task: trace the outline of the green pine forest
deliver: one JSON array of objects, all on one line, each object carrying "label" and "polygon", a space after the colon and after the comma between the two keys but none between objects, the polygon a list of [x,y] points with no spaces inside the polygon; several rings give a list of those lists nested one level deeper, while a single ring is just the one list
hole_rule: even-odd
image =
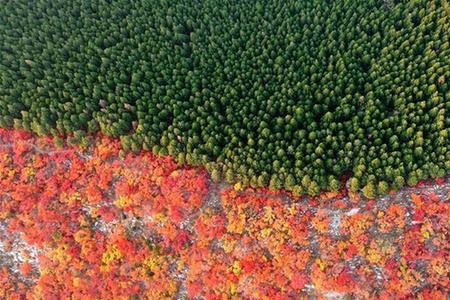
[{"label": "green pine forest", "polygon": [[406,185],[414,185],[421,179],[442,177],[450,172],[450,6],[447,0],[240,0],[12,0],[2,0],[0,7],[0,126],[26,129],[41,135],[70,136],[82,142],[91,134],[98,132],[120,138],[125,151],[150,150],[161,155],[170,155],[180,163],[205,166],[211,173],[212,178],[254,187],[284,188],[296,194],[317,194],[320,190],[339,190],[341,175],[348,175],[350,188],[355,191],[361,190],[369,198]]}]

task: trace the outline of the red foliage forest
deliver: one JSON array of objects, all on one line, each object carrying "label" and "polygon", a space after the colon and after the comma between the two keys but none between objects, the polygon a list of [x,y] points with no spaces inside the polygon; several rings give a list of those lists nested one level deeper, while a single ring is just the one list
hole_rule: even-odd
[{"label": "red foliage forest", "polygon": [[449,200],[450,180],[420,185],[374,200],[344,191],[338,194],[325,193],[313,198],[296,198],[287,193],[247,189],[212,183],[204,169],[179,166],[167,157],[158,157],[148,152],[119,156],[120,145],[118,141],[101,136],[91,139],[91,145],[84,149],[74,146],[55,147],[51,138],[33,136],[22,131],[0,129],[0,299],[291,299],[315,297],[319,299],[341,299],[347,297],[362,299],[447,299],[450,287],[450,209]]}]

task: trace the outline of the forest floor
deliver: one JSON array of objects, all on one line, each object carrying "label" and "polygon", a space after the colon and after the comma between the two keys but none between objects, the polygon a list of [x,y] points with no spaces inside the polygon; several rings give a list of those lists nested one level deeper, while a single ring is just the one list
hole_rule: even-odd
[{"label": "forest floor", "polygon": [[119,142],[105,137],[96,137],[89,148],[83,149],[73,146],[56,147],[50,138],[33,136],[20,130],[0,130],[0,299],[7,299],[231,299],[448,299],[450,287],[450,200],[450,177],[421,183],[373,200],[343,189],[340,193],[323,193],[316,197],[292,197],[288,192],[248,189],[242,190],[226,184],[212,183],[204,169],[179,166],[167,157],[160,157],[147,153],[119,157]]}]

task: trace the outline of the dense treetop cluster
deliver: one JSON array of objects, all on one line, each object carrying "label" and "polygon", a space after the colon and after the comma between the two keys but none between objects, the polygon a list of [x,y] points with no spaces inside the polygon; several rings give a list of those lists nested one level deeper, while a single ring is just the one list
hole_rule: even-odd
[{"label": "dense treetop cluster", "polygon": [[238,192],[231,186],[211,183],[207,172],[202,168],[180,166],[167,156],[156,156],[146,150],[138,154],[128,153],[121,160],[119,140],[97,135],[85,150],[75,146],[56,147],[50,137],[37,137],[25,131],[0,129],[0,300],[114,299],[139,300],[199,299],[216,300],[251,299],[270,300],[314,299],[409,300],[447,300],[450,287],[450,250],[448,239],[450,232],[450,179],[440,181],[439,185],[420,185],[383,197],[381,201],[364,199],[360,194],[346,191],[322,193],[314,197],[292,197],[290,193],[249,188]]},{"label": "dense treetop cluster", "polygon": [[96,1],[15,0],[3,2],[0,14],[0,126],[22,128],[42,134],[65,135],[73,133],[81,140],[86,132],[100,131],[108,135],[121,137],[123,146],[134,151],[144,148],[162,154],[169,154],[182,163],[206,165],[214,177],[253,186],[283,187],[294,192],[315,194],[321,189],[338,189],[341,174],[351,173],[351,189],[362,189],[368,197],[430,176],[439,177],[450,171],[450,88],[450,6],[447,0],[318,0],[256,1],[252,0]]}]

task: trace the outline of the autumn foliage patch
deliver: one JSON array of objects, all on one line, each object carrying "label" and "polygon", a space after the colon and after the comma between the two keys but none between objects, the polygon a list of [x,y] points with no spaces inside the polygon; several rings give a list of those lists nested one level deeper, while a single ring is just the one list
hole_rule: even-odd
[{"label": "autumn foliage patch", "polygon": [[353,296],[362,299],[446,299],[450,288],[450,249],[448,238],[450,223],[449,184],[446,180],[439,185],[412,188],[371,201],[352,193],[330,193],[311,198],[296,198],[286,193],[261,190],[247,190],[211,183],[204,169],[177,166],[170,158],[156,156],[148,152],[119,156],[120,142],[101,136],[92,140],[92,145],[85,149],[72,146],[56,147],[50,138],[37,138],[21,131],[0,129],[0,298],[5,299],[187,299],[296,299],[314,296],[321,298]]}]

